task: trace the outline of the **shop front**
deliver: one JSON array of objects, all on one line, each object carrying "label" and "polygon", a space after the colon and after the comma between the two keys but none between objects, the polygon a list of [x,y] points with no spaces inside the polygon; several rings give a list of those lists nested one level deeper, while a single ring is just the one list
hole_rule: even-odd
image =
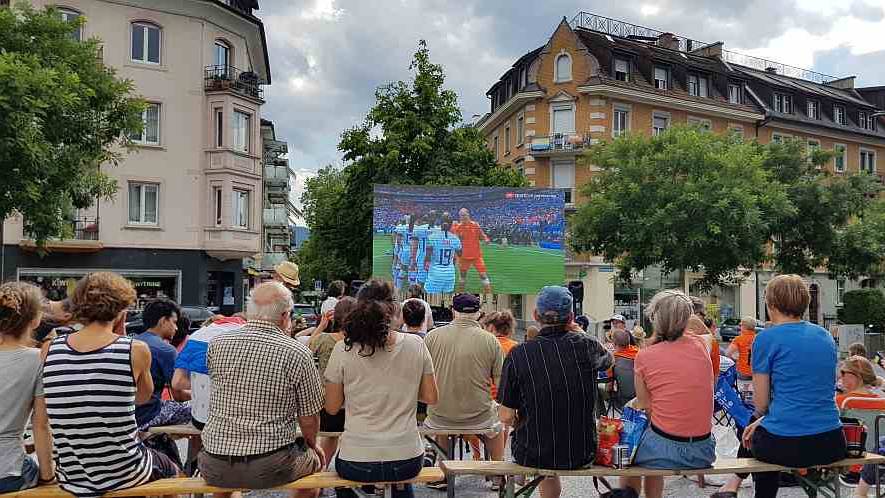
[{"label": "shop front", "polygon": [[104,269],[65,269],[43,268],[18,268],[17,280],[31,283],[41,288],[46,296],[52,300],[61,300],[71,295],[78,280],[88,273],[99,271],[111,271],[117,273],[126,278],[134,285],[137,295],[136,309],[141,309],[146,302],[156,298],[167,298],[177,302],[181,294],[181,271],[172,270]]}]

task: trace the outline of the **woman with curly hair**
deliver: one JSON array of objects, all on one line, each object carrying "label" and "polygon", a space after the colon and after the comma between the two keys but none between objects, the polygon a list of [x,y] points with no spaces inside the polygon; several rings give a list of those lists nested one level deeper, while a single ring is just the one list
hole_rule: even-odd
[{"label": "woman with curly hair", "polygon": [[[345,338],[335,345],[324,374],[326,391],[325,410],[333,416],[344,406],[347,414],[335,468],[343,478],[365,483],[407,480],[417,476],[423,465],[424,446],[416,424],[417,401],[435,405],[439,397],[430,353],[419,336],[398,331],[401,322],[399,306],[394,300],[394,288],[389,282],[373,279],[366,283],[357,294],[357,303],[345,322]],[[393,491],[393,497],[410,498],[414,496],[411,485],[404,485]]]},{"label": "woman with curly hair", "polygon": [[114,273],[100,272],[87,275],[78,282],[71,299],[74,315],[84,326],[80,331],[55,339],[49,346],[43,372],[43,381],[47,410],[57,451],[58,479],[61,488],[76,496],[95,496],[114,490],[132,487],[157,479],[176,476],[180,471],[177,466],[168,456],[146,446],[138,439],[134,405],[144,403],[151,398],[153,387],[150,371],[151,355],[147,344],[122,335],[127,309],[136,299],[135,290],[129,281]]},{"label": "woman with curly hair", "polygon": [[[0,370],[3,374],[3,381],[0,385],[0,493],[12,492],[33,487],[40,483],[51,482],[54,478],[52,455],[52,444],[46,410],[42,379],[42,360],[40,350],[32,347],[32,333],[41,321],[42,296],[40,290],[34,286],[26,283],[13,282],[0,286]],[[26,424],[32,416],[34,439],[38,464],[25,453],[22,437]]]}]

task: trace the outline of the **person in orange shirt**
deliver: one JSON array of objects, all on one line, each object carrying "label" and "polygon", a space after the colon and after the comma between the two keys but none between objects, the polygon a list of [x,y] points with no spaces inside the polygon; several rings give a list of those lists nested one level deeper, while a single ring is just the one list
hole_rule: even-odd
[{"label": "person in orange shirt", "polygon": [[477,222],[473,221],[467,208],[461,208],[459,212],[459,223],[453,225],[452,232],[461,239],[462,247],[462,252],[458,260],[458,264],[460,272],[459,292],[463,292],[466,284],[467,274],[471,267],[475,267],[480,276],[484,293],[492,293],[490,281],[480,245],[480,239],[489,242],[490,238],[486,235]]},{"label": "person in orange shirt", "polygon": [[752,380],[751,358],[752,346],[756,336],[756,320],[751,317],[743,317],[740,322],[740,332],[739,336],[733,339],[726,351],[725,356],[735,360],[739,380]]}]

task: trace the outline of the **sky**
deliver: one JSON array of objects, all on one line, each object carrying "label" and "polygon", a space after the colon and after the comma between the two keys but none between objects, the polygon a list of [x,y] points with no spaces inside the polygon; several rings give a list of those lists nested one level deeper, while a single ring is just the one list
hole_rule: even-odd
[{"label": "sky", "polygon": [[305,179],[327,164],[342,164],[337,145],[342,131],[361,123],[374,101],[375,89],[391,81],[409,79],[408,65],[420,39],[427,40],[433,62],[444,65],[447,87],[457,91],[464,121],[470,122],[490,108],[485,92],[521,55],[545,43],[563,17],[570,19],[581,10],[708,42],[723,41],[726,49],[838,76],[857,75],[856,86],[885,85],[885,0],[622,0],[615,2],[548,0],[528,2],[523,0],[261,0],[258,15],[265,23],[273,83],[265,88],[266,105],[262,109],[263,117],[274,121],[277,137],[289,143],[289,163],[297,176],[294,197],[299,203]]}]

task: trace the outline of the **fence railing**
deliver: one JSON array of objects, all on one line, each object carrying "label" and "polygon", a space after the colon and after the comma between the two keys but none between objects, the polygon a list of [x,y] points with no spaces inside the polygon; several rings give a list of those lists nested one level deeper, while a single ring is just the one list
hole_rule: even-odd
[{"label": "fence railing", "polygon": [[[55,237],[50,240],[72,240],[95,241],[100,240],[99,235],[99,222],[97,217],[81,217],[68,220],[70,237]],[[34,234],[28,234],[28,238],[34,238]]]},{"label": "fence railing", "polygon": [[574,151],[586,149],[591,145],[590,136],[576,133],[559,133],[551,135],[535,136],[531,137],[529,146],[532,153],[539,153],[563,151]]},{"label": "fence railing", "polygon": [[211,91],[216,91],[231,90],[240,94],[258,99],[263,99],[263,90],[260,85],[260,80],[256,73],[249,71],[243,71],[235,67],[228,65],[212,65],[206,67],[204,71],[204,89]]}]

